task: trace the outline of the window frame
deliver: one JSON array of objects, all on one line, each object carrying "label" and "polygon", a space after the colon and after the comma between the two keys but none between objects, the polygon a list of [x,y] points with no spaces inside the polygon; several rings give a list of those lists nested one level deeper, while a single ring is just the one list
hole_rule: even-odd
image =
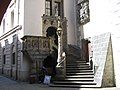
[{"label": "window frame", "polygon": [[14,24],[15,13],[13,9],[11,12],[11,28],[13,28],[15,23]]},{"label": "window frame", "polygon": [[52,14],[52,1],[50,0],[46,0],[45,3],[45,13],[47,16],[51,16]]},{"label": "window frame", "polygon": [[16,64],[16,60],[14,59],[16,59],[15,56],[15,52],[13,52],[12,55],[12,65],[15,65]]},{"label": "window frame", "polygon": [[5,32],[6,24],[5,26],[6,22],[5,24],[5,19],[3,19],[3,33],[5,33]]},{"label": "window frame", "polygon": [[15,45],[12,45],[12,49],[11,60],[11,64],[14,65],[16,64],[16,52]]},{"label": "window frame", "polygon": [[6,56],[7,55],[3,54],[3,64],[6,64]]},{"label": "window frame", "polygon": [[[55,16],[61,16],[61,2],[58,1],[55,1],[55,5],[57,5],[57,9],[55,9]],[[58,12],[56,13],[56,11]],[[56,6],[55,7],[56,7]]]},{"label": "window frame", "polygon": [[2,54],[3,60],[3,65],[7,64],[6,63],[6,59],[5,48],[3,48],[3,56]]}]

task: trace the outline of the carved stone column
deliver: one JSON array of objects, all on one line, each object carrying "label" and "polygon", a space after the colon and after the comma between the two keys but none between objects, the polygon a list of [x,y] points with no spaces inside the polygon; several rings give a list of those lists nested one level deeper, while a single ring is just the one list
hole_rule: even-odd
[{"label": "carved stone column", "polygon": [[63,40],[62,42],[63,38],[62,40],[63,36],[62,38],[63,34],[63,30],[62,30],[60,18],[58,18],[58,27],[57,31],[58,39],[58,56],[57,63],[58,61],[57,70],[57,79],[61,79],[65,78],[66,72],[65,70],[66,66],[65,59],[66,59],[65,55],[66,56],[64,51],[64,56],[63,53]]},{"label": "carved stone column", "polygon": [[57,31],[58,39],[58,59],[57,60],[58,64],[59,64],[62,58],[61,57],[63,51],[62,48],[62,35],[63,33],[61,25],[60,18],[58,20],[58,27]]}]

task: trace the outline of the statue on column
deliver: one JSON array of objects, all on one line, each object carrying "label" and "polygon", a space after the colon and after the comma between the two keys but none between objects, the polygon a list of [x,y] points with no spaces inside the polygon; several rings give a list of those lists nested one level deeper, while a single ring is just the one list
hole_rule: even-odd
[{"label": "statue on column", "polygon": [[58,58],[57,62],[59,63],[61,60],[62,47],[61,36],[62,38],[62,31],[61,24],[60,17],[58,17],[58,27],[57,31],[58,37]]},{"label": "statue on column", "polygon": [[58,18],[58,27],[57,32],[59,37],[60,36],[61,38],[62,30],[60,18],[60,15]]}]

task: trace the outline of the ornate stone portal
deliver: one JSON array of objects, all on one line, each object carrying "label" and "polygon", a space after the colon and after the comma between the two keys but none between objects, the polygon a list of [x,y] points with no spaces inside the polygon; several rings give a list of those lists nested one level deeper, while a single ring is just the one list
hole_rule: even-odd
[{"label": "ornate stone portal", "polygon": [[[45,16],[45,15],[42,17],[43,21],[43,29],[42,33],[43,31],[43,36],[46,36],[47,34],[46,30],[47,32],[48,28],[52,27],[55,28],[56,28],[56,33],[58,37],[57,40],[58,38],[58,45],[57,46],[54,44],[56,43],[52,43],[51,46],[51,51],[53,51],[53,46],[54,48],[56,46],[57,48],[58,53],[57,51],[58,57],[57,62],[59,63],[62,59],[61,58],[62,52],[60,51],[66,52],[67,50],[67,22],[66,18],[59,18],[55,16]],[[64,77],[64,68],[62,67],[57,67],[57,77]],[[51,37],[51,42],[55,42],[54,41],[54,39],[53,41]],[[53,31],[52,29],[51,31]],[[62,29],[62,33],[61,31]],[[61,48],[62,46],[62,50]]]},{"label": "ornate stone portal", "polygon": [[[42,25],[43,23],[42,27],[43,25],[42,30],[42,35],[46,37],[47,33],[48,32],[46,32],[49,27],[53,27],[57,29],[58,27],[58,17],[53,16],[49,16],[43,15],[42,18],[43,19],[42,22],[43,20]],[[67,22],[66,18],[61,18],[60,17],[61,27],[63,31],[63,33],[61,37],[62,37],[62,39],[63,51],[66,51],[67,45]],[[51,49],[52,51],[52,46]],[[57,32],[56,31],[56,33],[57,33]]]}]

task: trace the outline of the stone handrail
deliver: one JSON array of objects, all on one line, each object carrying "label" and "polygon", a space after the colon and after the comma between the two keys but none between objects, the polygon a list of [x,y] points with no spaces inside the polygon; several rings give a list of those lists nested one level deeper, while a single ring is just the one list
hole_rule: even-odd
[{"label": "stone handrail", "polygon": [[66,55],[64,51],[62,54],[62,58],[60,59],[62,59],[59,63],[58,61],[57,67],[62,67],[63,71],[64,77],[66,76]]},{"label": "stone handrail", "polygon": [[22,38],[23,42],[23,46],[24,44],[23,50],[42,50],[49,51],[50,49],[50,39],[46,37],[40,36],[25,36]]}]

